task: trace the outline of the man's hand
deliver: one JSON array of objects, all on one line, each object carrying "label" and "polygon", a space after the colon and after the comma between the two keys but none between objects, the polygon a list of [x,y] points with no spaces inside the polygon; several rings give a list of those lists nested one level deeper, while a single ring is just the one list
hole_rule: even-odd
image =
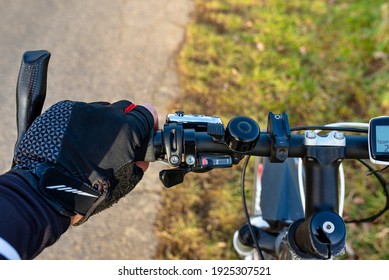
[{"label": "man's hand", "polygon": [[72,217],[72,223],[86,220],[89,216],[97,213],[107,208],[131,191],[142,177],[148,166],[148,162],[144,161],[147,148],[153,136],[153,131],[158,128],[158,117],[154,108],[149,104],[136,106],[128,101],[121,101],[111,104],[103,102],[93,103],[62,101],[52,106],[34,122],[24,136],[15,153],[14,159],[16,164],[13,169],[24,175],[47,203],[63,214]]}]

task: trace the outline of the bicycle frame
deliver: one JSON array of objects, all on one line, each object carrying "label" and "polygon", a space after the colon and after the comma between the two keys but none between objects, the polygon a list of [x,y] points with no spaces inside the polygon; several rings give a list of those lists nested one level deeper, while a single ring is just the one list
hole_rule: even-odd
[{"label": "bicycle frame", "polygon": [[[253,226],[266,230],[273,233],[277,233],[277,239],[269,240],[274,243],[274,250],[269,254],[264,253],[264,257],[267,259],[279,258],[276,252],[280,252],[282,248],[288,248],[288,253],[283,256],[293,256],[289,248],[283,244],[282,239],[288,228],[294,221],[304,218],[304,205],[299,188],[298,175],[298,159],[292,158],[287,160],[283,163],[270,163],[267,158],[256,157],[254,163],[254,172],[252,206],[250,221]],[[243,246],[239,240],[239,231],[236,231],[233,237],[233,242],[234,248],[240,257],[249,260],[255,260],[260,258],[255,248]]]},{"label": "bicycle frame", "polygon": [[[308,186],[305,191],[307,195],[305,201],[301,198],[298,182],[297,159],[289,159],[282,163],[271,163],[265,158],[262,163],[254,164],[259,170],[255,179],[253,213],[252,222],[261,232],[258,237],[263,236],[265,232],[273,234],[274,238],[266,238],[260,245],[269,253],[266,258],[289,259],[329,259],[342,253],[345,245],[345,227],[338,217],[331,214],[325,216],[324,220],[320,221],[322,230],[328,229],[331,233],[337,229],[340,236],[334,246],[330,246],[318,248],[311,240],[300,240],[299,246],[292,241],[298,239],[297,234],[311,235],[310,231],[306,228],[298,233],[294,226],[311,220],[315,213],[326,211],[335,212],[338,207],[338,184],[337,184],[339,161],[335,159],[336,163],[329,161],[324,165],[311,159],[306,165],[307,176],[306,181]],[[240,235],[234,234],[234,246],[239,255],[247,259],[254,259],[258,257],[254,251],[248,247],[242,247],[237,239]],[[304,253],[300,250],[301,245],[311,254]],[[269,242],[275,245],[263,244],[263,242]],[[326,190],[322,190],[322,186],[326,186]],[[321,156],[321,160],[328,157]]]},{"label": "bicycle frame", "polygon": [[[272,163],[266,158],[262,158],[256,157],[254,165],[254,174],[251,222],[253,226],[265,231],[273,234],[275,238],[266,240],[274,244],[274,249],[265,251],[264,255],[265,259],[302,259],[303,257],[295,252],[288,244],[286,238],[290,226],[295,222],[304,218],[305,214],[305,189],[301,190],[299,182],[299,170],[299,160],[295,158],[289,158],[283,163]],[[236,251],[242,258],[251,260],[260,258],[254,247],[247,247],[242,245],[239,241],[239,231],[236,231],[233,238],[233,244]],[[303,259],[316,259],[306,255]],[[272,248],[268,243],[268,245],[262,244],[265,248]]]}]

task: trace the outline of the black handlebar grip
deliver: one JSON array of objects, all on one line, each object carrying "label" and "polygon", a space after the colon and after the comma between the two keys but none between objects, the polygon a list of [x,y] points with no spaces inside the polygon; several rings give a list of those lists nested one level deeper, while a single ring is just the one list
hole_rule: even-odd
[{"label": "black handlebar grip", "polygon": [[21,64],[17,84],[16,94],[17,108],[17,140],[15,146],[15,151],[18,146],[22,137],[32,123],[40,114],[42,110],[46,95],[47,73],[48,65],[51,54],[45,50],[39,50],[37,51],[28,51],[24,53]]}]

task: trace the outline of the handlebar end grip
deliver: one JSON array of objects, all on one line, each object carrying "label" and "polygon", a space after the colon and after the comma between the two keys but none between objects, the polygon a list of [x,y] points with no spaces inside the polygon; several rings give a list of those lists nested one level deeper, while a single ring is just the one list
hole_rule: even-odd
[{"label": "handlebar end grip", "polygon": [[51,55],[47,50],[38,50],[36,51],[29,51],[25,52],[22,59],[17,84],[16,92],[17,112],[17,130],[18,136],[15,146],[17,148],[22,137],[32,123],[40,114],[42,110],[46,95],[47,73],[49,60]]},{"label": "handlebar end grip", "polygon": [[150,139],[147,145],[147,148],[143,159],[142,160],[149,162],[154,162],[163,157],[164,153],[163,152],[163,145],[164,147],[163,141],[162,130],[158,130],[156,131],[155,131],[153,136]]},{"label": "handlebar end grip", "polygon": [[152,137],[147,147],[145,155],[143,160],[147,162],[155,162],[157,159],[155,153],[155,148],[153,142],[153,140]]}]

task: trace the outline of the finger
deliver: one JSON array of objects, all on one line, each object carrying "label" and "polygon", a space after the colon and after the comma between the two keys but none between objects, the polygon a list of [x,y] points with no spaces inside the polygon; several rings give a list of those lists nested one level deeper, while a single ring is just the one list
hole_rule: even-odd
[{"label": "finger", "polygon": [[81,215],[81,214],[77,214],[71,217],[71,225],[74,225],[80,221],[84,216]]},{"label": "finger", "polygon": [[149,166],[149,162],[143,161],[136,161],[135,164],[137,166],[143,170],[143,172],[147,172],[145,171],[147,170]]},{"label": "finger", "polygon": [[154,119],[154,126],[153,128],[155,131],[158,130],[159,125],[159,121],[158,114],[155,108],[151,104],[145,103],[144,104],[140,104],[140,106],[145,107],[152,115]]}]

